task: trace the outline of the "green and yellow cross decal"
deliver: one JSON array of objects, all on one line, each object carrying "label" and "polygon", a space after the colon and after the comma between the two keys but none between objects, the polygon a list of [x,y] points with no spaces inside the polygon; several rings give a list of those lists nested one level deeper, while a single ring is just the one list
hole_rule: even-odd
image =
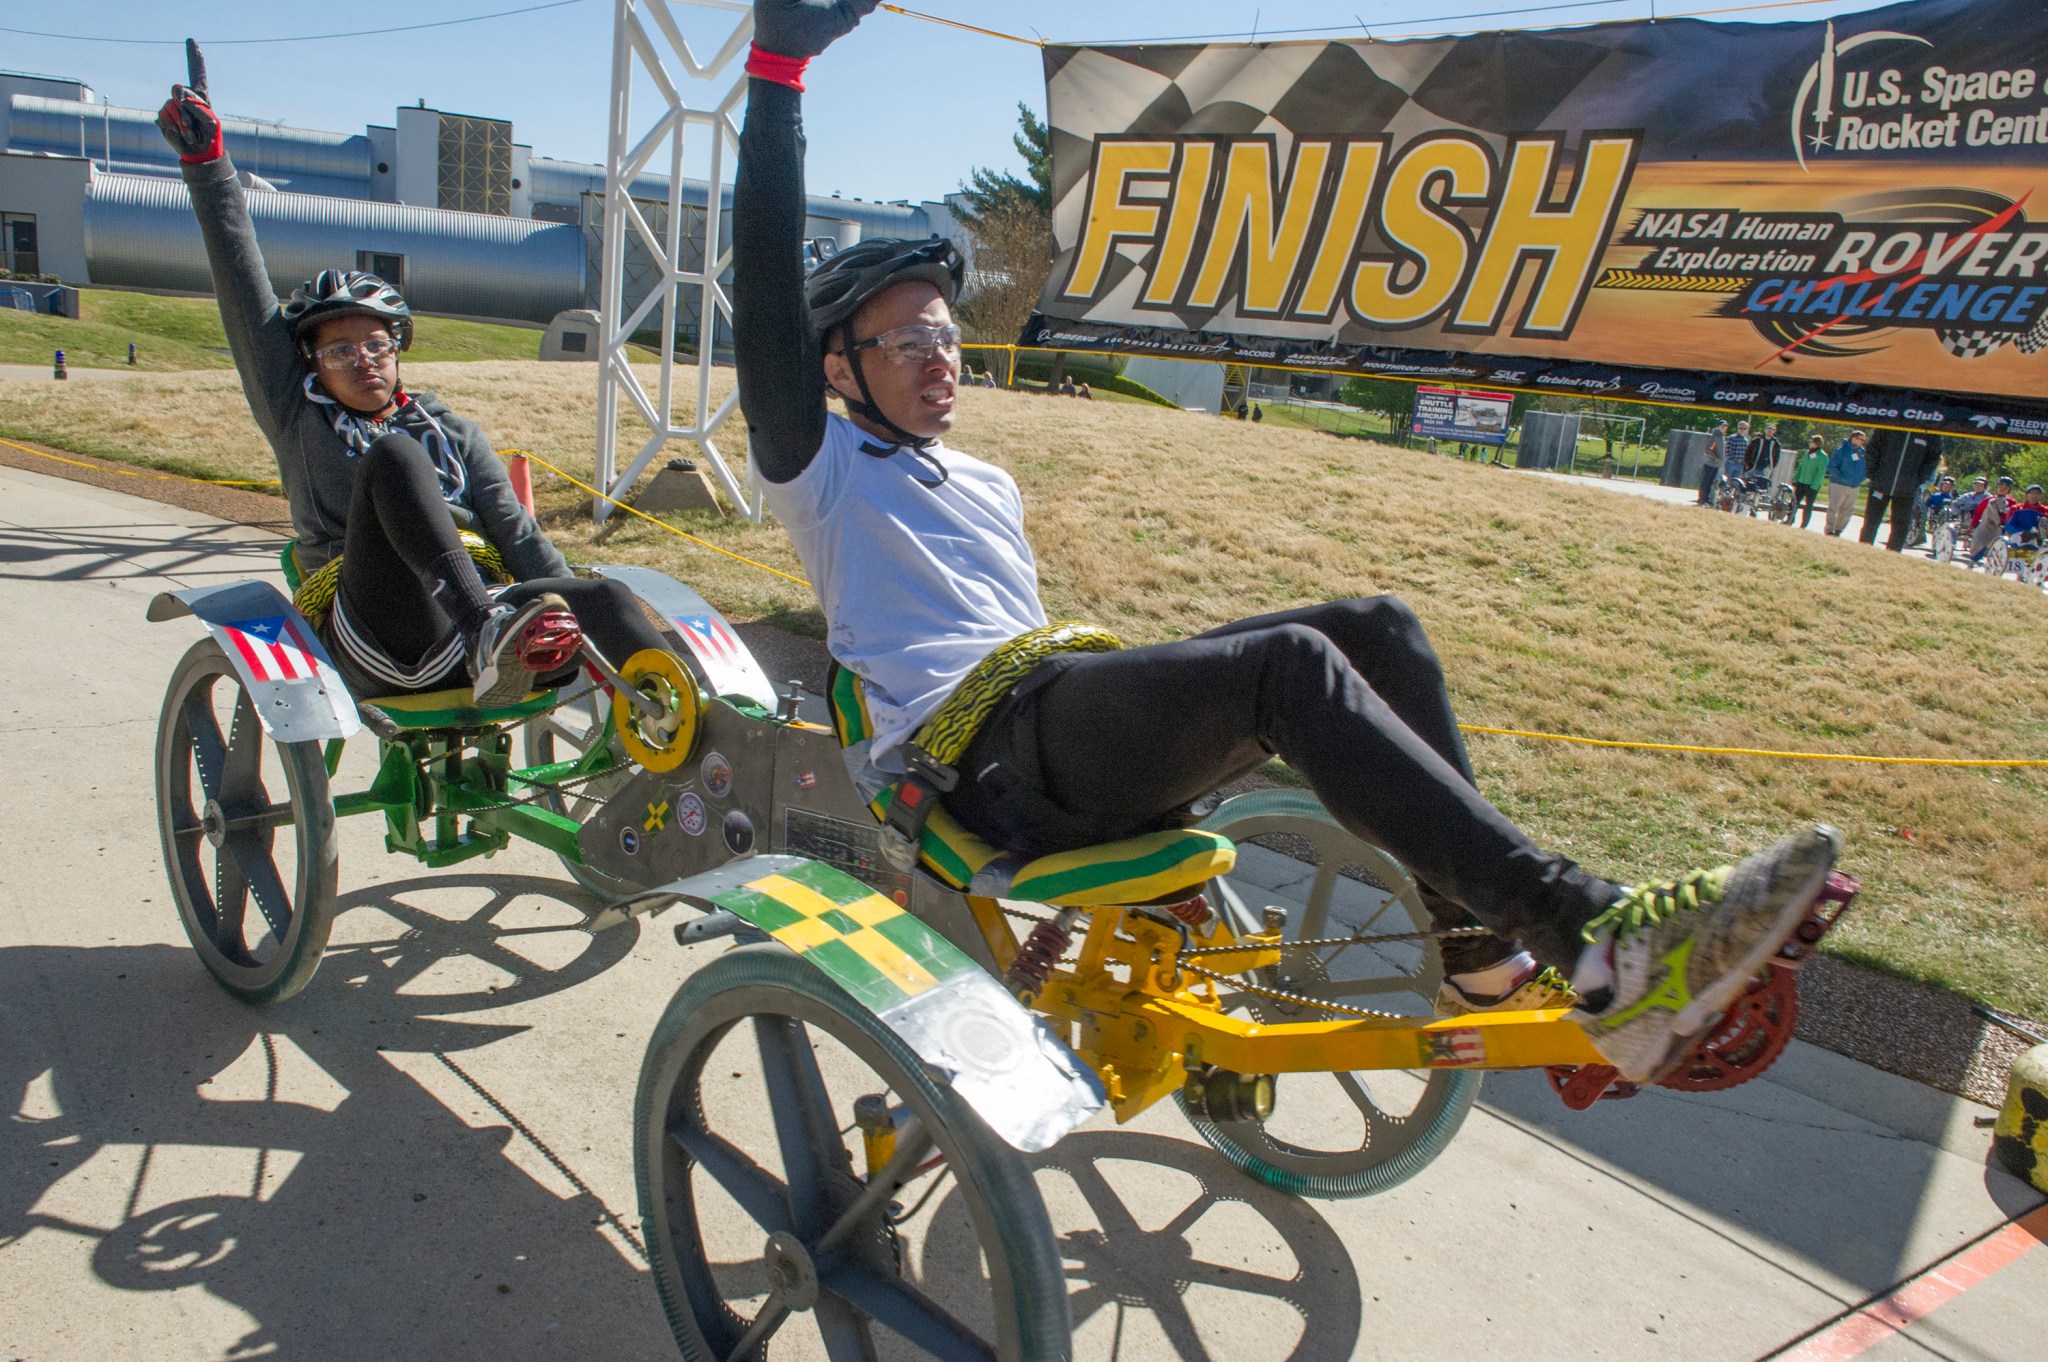
[{"label": "green and yellow cross decal", "polygon": [[804,957],[877,1014],[925,992],[960,971],[979,968],[965,954],[914,917],[848,874],[815,862],[806,862],[711,896],[713,900]]},{"label": "green and yellow cross decal", "polygon": [[660,832],[664,827],[670,810],[670,804],[666,799],[656,803],[649,803],[646,817],[643,825],[645,830],[650,833]]}]

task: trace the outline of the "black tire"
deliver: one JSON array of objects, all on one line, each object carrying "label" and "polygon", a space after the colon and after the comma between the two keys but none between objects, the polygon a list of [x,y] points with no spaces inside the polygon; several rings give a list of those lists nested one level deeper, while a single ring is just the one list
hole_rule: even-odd
[{"label": "black tire", "polygon": [[[1412,1177],[1442,1152],[1460,1128],[1478,1092],[1480,1075],[1468,1070],[1435,1069],[1417,1074],[1398,1072],[1281,1075],[1272,1118],[1224,1123],[1197,1118],[1176,1093],[1198,1134],[1240,1168],[1276,1189],[1307,1197],[1338,1199],[1374,1195]],[[1272,838],[1281,852],[1299,861],[1306,849],[1315,868],[1300,911],[1290,912],[1285,935],[1289,941],[1352,935],[1428,932],[1431,924],[1410,876],[1390,857],[1343,829],[1312,794],[1274,789],[1228,799],[1200,825],[1240,843],[1240,869],[1218,889],[1235,895],[1255,916],[1262,904],[1240,887],[1252,838]],[[1328,947],[1289,952],[1277,976],[1260,976],[1257,983],[1380,1011],[1431,1016],[1442,977],[1440,952],[1434,939],[1398,946]],[[1337,1014],[1246,994],[1238,1005],[1262,1022],[1331,1019]],[[1370,891],[1357,872],[1377,882],[1385,897]],[[1337,1118],[1346,1108],[1356,1113],[1356,1126]]]},{"label": "black tire", "polygon": [[[561,700],[554,708],[527,721],[521,728],[522,765],[530,769],[585,754],[601,729],[610,703],[605,689],[591,680],[588,671],[580,671],[577,677],[557,690]],[[611,740],[617,767],[597,779],[565,791],[543,793],[537,802],[550,811],[583,824],[593,817],[608,797],[631,778],[632,771],[622,747],[615,737]],[[605,874],[566,857],[558,857],[565,871],[582,888],[606,900],[621,898],[643,887]]]},{"label": "black tire", "polygon": [[[876,1343],[906,1341],[912,1355],[1055,1362],[1070,1357],[1071,1331],[1062,1264],[1047,1213],[1023,1157],[1003,1142],[877,1018],[816,969],[776,944],[735,949],[698,972],[671,1000],[648,1047],[636,1095],[634,1125],[636,1182],[649,1262],[672,1332],[689,1362],[763,1356],[764,1337],[748,1338],[751,1327],[781,1328],[796,1319],[833,1360],[873,1358]],[[883,1209],[919,1176],[895,1179],[874,1210],[854,1222],[838,1251],[817,1261],[808,1256],[867,1185],[847,1144],[854,1096],[881,1091],[911,1112],[959,1186],[943,1203],[964,1206],[986,1264],[947,1264],[969,1287],[924,1292],[903,1277],[899,1233],[919,1234],[916,1212],[888,1224]],[[766,1236],[781,1234],[803,1248],[815,1304],[780,1313],[784,1293],[770,1284]],[[737,1264],[707,1247],[707,1233],[742,1256]],[[703,1213],[706,1192],[727,1202],[725,1215]],[[782,1170],[780,1179],[745,1149],[750,1143]],[[752,1022],[755,1046],[733,1037],[741,1022]],[[912,1166],[923,1161],[925,1144],[901,1150]],[[733,1305],[760,1296],[751,1319]],[[731,1138],[713,1128],[729,1113]],[[753,1082],[735,1083],[751,1060]]]},{"label": "black tire", "polygon": [[[175,669],[160,716],[155,766],[160,836],[170,887],[185,929],[202,962],[227,992],[254,1006],[290,999],[307,985],[317,968],[333,923],[338,868],[333,809],[320,742],[278,743],[266,737],[252,700],[223,650],[209,637],[194,644]],[[262,930],[251,941],[248,909],[253,898]],[[290,848],[279,847],[277,833],[289,828]],[[272,794],[281,785],[285,802],[272,803]]]}]

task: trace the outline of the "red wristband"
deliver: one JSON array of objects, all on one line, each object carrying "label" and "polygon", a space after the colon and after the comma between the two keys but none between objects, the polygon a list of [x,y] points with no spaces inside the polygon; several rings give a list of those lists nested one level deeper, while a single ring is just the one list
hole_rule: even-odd
[{"label": "red wristband", "polygon": [[802,80],[809,59],[792,57],[764,50],[756,44],[751,47],[745,68],[749,75],[784,85],[801,93],[805,90]]}]

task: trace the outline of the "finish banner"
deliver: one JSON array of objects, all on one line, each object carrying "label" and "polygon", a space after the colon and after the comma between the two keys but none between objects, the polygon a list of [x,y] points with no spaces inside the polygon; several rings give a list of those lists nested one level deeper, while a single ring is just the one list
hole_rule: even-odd
[{"label": "finish banner", "polygon": [[1751,408],[1791,399],[1786,413],[1997,434],[2048,438],[2048,239],[2048,205],[2029,202],[2048,175],[2048,5],[2038,0],[1919,0],[1822,22],[1749,25],[1682,20],[1419,40],[1046,48],[1057,259],[1024,343],[1595,392],[1611,396]]}]

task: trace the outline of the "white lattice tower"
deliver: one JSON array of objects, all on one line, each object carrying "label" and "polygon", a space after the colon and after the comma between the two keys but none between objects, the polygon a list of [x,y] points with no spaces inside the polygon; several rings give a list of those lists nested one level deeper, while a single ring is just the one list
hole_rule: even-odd
[{"label": "white lattice tower", "polygon": [[[731,261],[721,224],[724,193],[737,152],[739,130],[736,114],[747,89],[742,59],[753,32],[752,6],[744,0],[616,0],[601,266],[601,332],[596,485],[621,500],[657,454],[672,441],[690,441],[734,504],[758,521],[763,508],[719,450],[715,436],[737,407],[736,390],[712,410],[710,391],[718,318],[730,323],[731,302],[719,280]],[[683,166],[686,138],[693,129],[710,137],[708,187],[696,267],[685,264],[686,241]],[[677,10],[724,12],[738,23],[710,60],[700,60],[675,19]],[[632,181],[665,151],[668,186],[664,232],[656,233],[630,194]],[[630,365],[628,342],[659,306],[660,358],[657,388],[651,396]],[[647,294],[629,313],[624,304],[628,232],[652,255],[659,277]],[[651,431],[644,443],[619,467],[619,405],[622,394]],[[695,291],[698,338],[695,358],[677,365],[675,334],[688,289]],[[695,424],[678,426],[673,415],[677,368],[695,368]],[[636,119],[632,97],[637,71],[660,98]],[[708,87],[722,92],[705,107],[693,107],[685,89]],[[603,521],[614,507],[600,498],[593,506],[596,519]]]}]

